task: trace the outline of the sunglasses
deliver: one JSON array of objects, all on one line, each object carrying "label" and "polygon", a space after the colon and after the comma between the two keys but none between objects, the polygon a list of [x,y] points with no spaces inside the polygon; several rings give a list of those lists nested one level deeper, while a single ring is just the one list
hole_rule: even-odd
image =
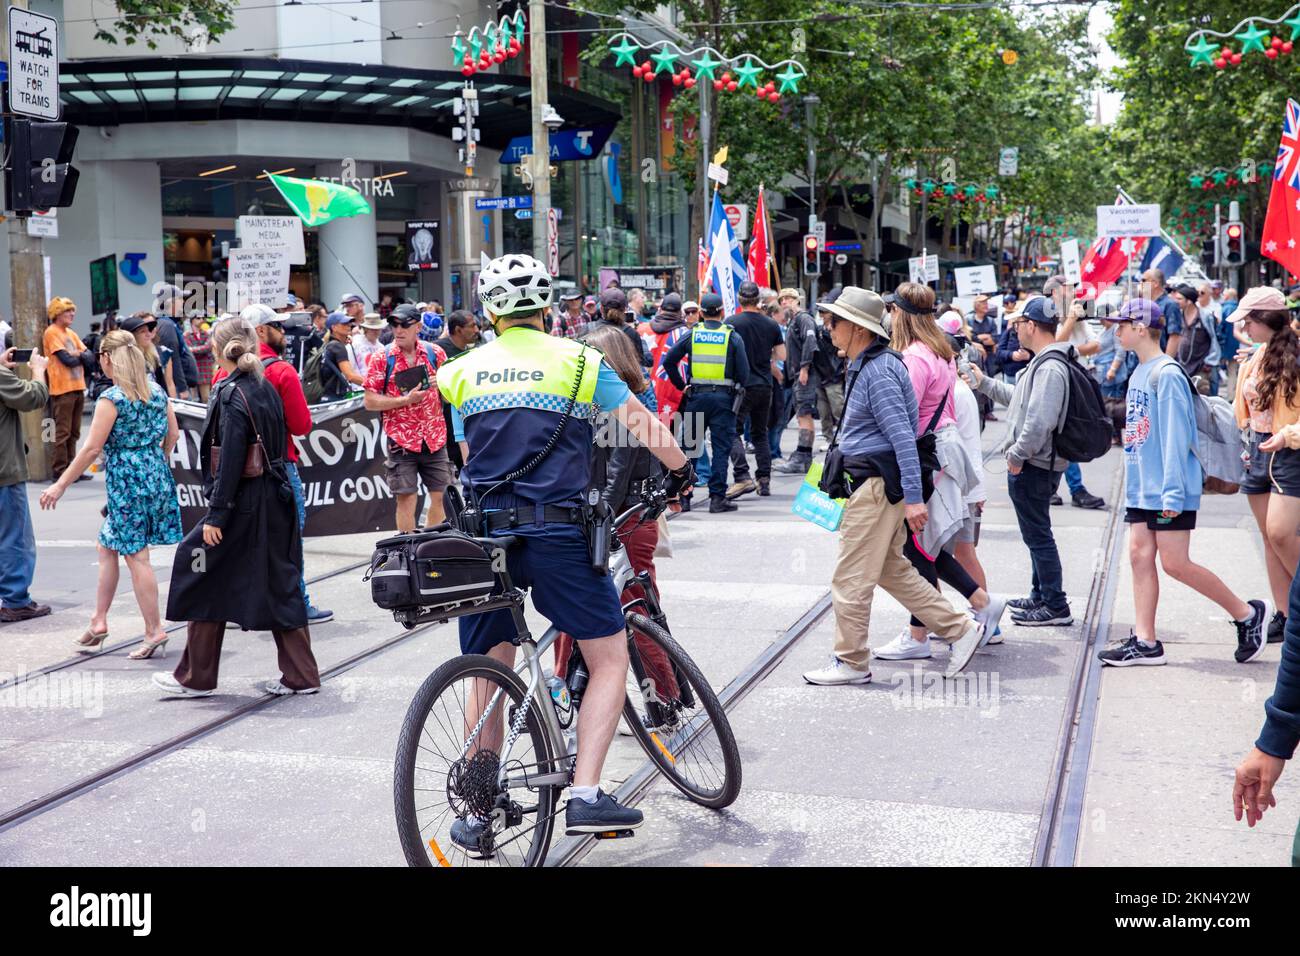
[{"label": "sunglasses", "polygon": [[151,331],[156,330],[157,326],[157,322],[148,322],[144,324],[139,328],[146,330]]},{"label": "sunglasses", "polygon": [[405,321],[390,319],[387,323],[393,327],[408,328],[420,324],[421,319],[416,319]]},{"label": "sunglasses", "polygon": [[694,313],[698,313],[700,309],[696,308],[688,308],[684,310],[687,314]]}]

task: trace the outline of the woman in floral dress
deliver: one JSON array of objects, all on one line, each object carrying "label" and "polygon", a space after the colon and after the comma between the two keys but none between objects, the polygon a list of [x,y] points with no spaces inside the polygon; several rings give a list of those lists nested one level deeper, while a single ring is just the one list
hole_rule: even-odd
[{"label": "woman in floral dress", "polygon": [[79,650],[97,649],[108,636],[107,614],[119,584],[119,556],[125,559],[146,628],[144,644],[128,656],[144,660],[166,646],[167,634],[162,625],[156,578],[149,559],[149,545],[177,544],[183,536],[176,490],[167,459],[178,438],[178,423],[165,393],[147,374],[145,358],[129,332],[115,331],[105,335],[98,346],[101,367],[114,383],[97,401],[89,435],[80,451],[55,484],[41,495],[41,508],[52,510],[63,493],[103,451],[108,502],[105,521],[98,537],[99,571],[96,606],[87,630],[75,643]]}]

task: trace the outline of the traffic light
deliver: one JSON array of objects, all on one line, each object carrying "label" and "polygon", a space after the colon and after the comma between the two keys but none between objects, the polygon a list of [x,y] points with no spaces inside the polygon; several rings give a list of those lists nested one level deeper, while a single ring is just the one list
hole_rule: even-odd
[{"label": "traffic light", "polygon": [[5,169],[6,193],[6,209],[20,213],[72,205],[79,174],[71,162],[78,135],[78,127],[60,122],[42,122],[14,119],[10,124],[11,154]]},{"label": "traffic light", "polygon": [[1222,247],[1221,256],[1221,264],[1229,266],[1237,266],[1242,264],[1244,260],[1244,227],[1242,221],[1229,221],[1223,226],[1221,236]]},{"label": "traffic light", "polygon": [[820,242],[816,234],[806,234],[803,239],[804,259],[804,275],[809,276],[819,275],[821,271],[820,264]]}]

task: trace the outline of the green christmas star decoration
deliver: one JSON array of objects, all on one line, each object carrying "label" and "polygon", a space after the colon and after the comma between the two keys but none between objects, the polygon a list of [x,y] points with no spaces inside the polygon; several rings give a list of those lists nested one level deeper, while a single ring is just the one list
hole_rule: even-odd
[{"label": "green christmas star decoration", "polygon": [[909,190],[914,189],[917,185],[917,180],[909,177],[903,181],[904,187]]},{"label": "green christmas star decoration", "polygon": [[952,183],[945,183],[942,188],[945,196],[952,196],[956,194],[957,190],[956,184]]},{"label": "green christmas star decoration", "polygon": [[1189,186],[1193,189],[1201,189],[1205,178],[1199,174],[1195,174],[1189,177]]},{"label": "green christmas star decoration", "polygon": [[989,185],[984,190],[986,197],[991,200],[997,198],[999,191],[998,187],[994,185]]},{"label": "green christmas star decoration", "polygon": [[978,193],[978,188],[973,185],[968,185],[963,190],[965,195],[970,198],[974,198]]},{"label": "green christmas star decoration", "polygon": [[1191,66],[1194,68],[1199,65],[1213,66],[1214,55],[1218,49],[1217,45],[1209,42],[1208,38],[1202,35],[1196,44],[1185,50],[1192,55]]},{"label": "green christmas star decoration", "polygon": [[1224,185],[1228,176],[1228,172],[1221,170],[1216,170],[1211,174],[1215,186]]},{"label": "green christmas star decoration", "polygon": [[787,64],[785,71],[776,75],[776,79],[780,82],[779,93],[783,95],[788,93],[793,94],[798,94],[797,83],[806,75],[796,71],[793,64]]},{"label": "green christmas star decoration", "polygon": [[747,86],[758,87],[758,77],[762,71],[762,67],[756,66],[751,58],[746,60],[745,64],[736,66],[735,70],[737,77],[738,88],[742,89]]},{"label": "green christmas star decoration", "polygon": [[1253,50],[1264,51],[1264,40],[1270,36],[1268,31],[1260,29],[1253,21],[1246,30],[1233,36],[1243,43],[1242,53],[1248,53]]},{"label": "green christmas star decoration", "polygon": [[1282,24],[1291,27],[1291,33],[1290,40],[1294,41],[1300,37],[1300,11],[1297,11],[1296,15],[1288,19],[1282,21]]},{"label": "green christmas star decoration", "polygon": [[460,63],[464,59],[466,48],[460,34],[458,33],[452,38],[451,47],[453,58],[456,63]]},{"label": "green christmas star decoration", "polygon": [[697,79],[701,81],[716,79],[715,71],[718,67],[723,65],[723,61],[712,59],[708,50],[705,50],[702,57],[691,61],[692,65],[695,69]]},{"label": "green christmas star decoration", "polygon": [[652,55],[650,59],[654,62],[655,66],[654,71],[656,75],[662,72],[672,73],[675,69],[675,62],[679,55],[670,51],[666,44],[659,52]]},{"label": "green christmas star decoration", "polygon": [[631,43],[627,37],[622,36],[618,45],[611,46],[611,51],[616,57],[615,67],[627,65],[635,65],[635,58],[638,48],[635,44]]},{"label": "green christmas star decoration", "polygon": [[921,185],[923,192],[928,195],[934,192],[937,184],[932,180],[928,179],[923,181]]}]

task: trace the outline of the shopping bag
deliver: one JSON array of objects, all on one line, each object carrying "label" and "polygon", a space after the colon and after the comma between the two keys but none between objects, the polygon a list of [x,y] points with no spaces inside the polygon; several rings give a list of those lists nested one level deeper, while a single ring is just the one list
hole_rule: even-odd
[{"label": "shopping bag", "polygon": [[811,466],[798,491],[792,506],[792,513],[829,531],[838,531],[842,518],[845,499],[832,499],[818,488],[824,464],[816,460]]}]

